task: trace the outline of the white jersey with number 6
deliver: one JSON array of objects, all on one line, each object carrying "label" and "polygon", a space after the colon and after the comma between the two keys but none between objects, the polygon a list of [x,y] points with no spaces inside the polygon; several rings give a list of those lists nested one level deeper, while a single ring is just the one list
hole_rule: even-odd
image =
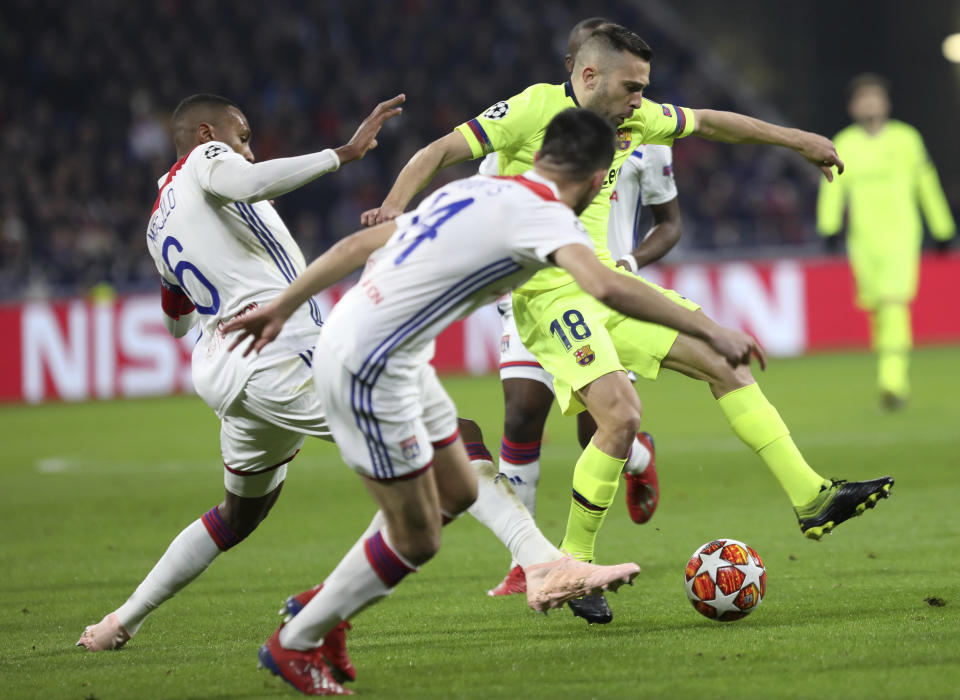
[{"label": "white jersey with number 6", "polygon": [[278,338],[259,355],[242,356],[242,352],[228,352],[229,344],[221,330],[224,321],[268,301],[283,291],[305,268],[304,257],[274,207],[265,200],[251,203],[225,200],[211,189],[211,175],[220,164],[242,157],[222,142],[208,142],[194,148],[188,155],[176,163],[160,182],[160,190],[147,230],[148,249],[164,281],[182,289],[200,312],[201,337],[193,351],[192,363],[193,381],[198,393],[220,416],[238,395],[252,372],[300,356],[308,364],[321,317],[314,300],[299,309]]},{"label": "white jersey with number 6", "polygon": [[580,244],[592,248],[591,239],[572,210],[558,200],[555,185],[531,171],[522,176],[504,177],[476,176],[448,184],[427,198],[417,209],[397,218],[398,230],[370,258],[360,280],[334,308],[324,326],[321,338],[336,358],[362,381],[374,381],[389,359],[394,367],[422,364],[432,351],[433,339],[449,324],[525,281],[538,270],[551,265],[547,256],[567,244]]}]

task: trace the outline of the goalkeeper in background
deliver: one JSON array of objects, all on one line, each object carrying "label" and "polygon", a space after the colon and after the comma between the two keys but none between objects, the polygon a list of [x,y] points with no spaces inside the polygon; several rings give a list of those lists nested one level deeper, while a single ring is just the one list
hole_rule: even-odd
[{"label": "goalkeeper in background", "polygon": [[[944,247],[955,234],[955,225],[935,169],[918,131],[906,123],[890,119],[889,83],[882,77],[866,73],[851,81],[848,111],[854,123],[837,134],[835,144],[847,167],[844,177],[820,184],[817,213],[818,230],[823,236],[834,237],[842,228],[845,208],[849,207],[848,228],[848,250],[857,290],[857,304],[870,315],[872,345],[878,354],[878,382],[882,407],[892,411],[904,406],[909,394],[908,363],[912,340],[910,306],[917,289],[922,232],[921,208],[933,237]],[[840,240],[828,237],[828,243]]]}]

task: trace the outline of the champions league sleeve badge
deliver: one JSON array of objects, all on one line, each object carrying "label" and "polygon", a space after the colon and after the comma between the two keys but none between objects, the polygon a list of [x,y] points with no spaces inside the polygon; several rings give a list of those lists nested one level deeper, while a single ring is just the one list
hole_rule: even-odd
[{"label": "champions league sleeve badge", "polygon": [[487,109],[482,115],[483,118],[490,120],[498,120],[504,118],[508,113],[510,108],[508,102],[504,101],[500,101]]}]

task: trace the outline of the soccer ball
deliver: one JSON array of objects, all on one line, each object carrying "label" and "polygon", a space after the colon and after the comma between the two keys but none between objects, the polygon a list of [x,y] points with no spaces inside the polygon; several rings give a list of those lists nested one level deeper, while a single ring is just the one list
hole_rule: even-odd
[{"label": "soccer ball", "polygon": [[719,621],[731,621],[740,619],[754,610],[766,595],[766,574],[764,564],[755,550],[747,545],[736,540],[726,538],[712,541],[699,547],[690,558],[685,568],[685,588],[687,596],[696,610],[708,618]]}]

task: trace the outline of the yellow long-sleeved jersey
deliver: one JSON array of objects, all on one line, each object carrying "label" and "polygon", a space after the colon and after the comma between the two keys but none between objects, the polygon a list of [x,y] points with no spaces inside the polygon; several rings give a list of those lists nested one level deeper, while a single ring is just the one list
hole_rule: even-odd
[{"label": "yellow long-sleeved jersey", "polygon": [[845,172],[831,183],[822,181],[819,193],[817,211],[817,226],[821,235],[834,235],[842,229],[844,209],[849,207],[848,238],[851,248],[864,246],[899,254],[919,247],[922,235],[921,210],[934,237],[943,241],[955,235],[955,224],[937,175],[920,135],[911,125],[891,119],[875,136],[870,136],[862,126],[852,125],[841,131],[834,139],[837,150],[846,167]]}]

